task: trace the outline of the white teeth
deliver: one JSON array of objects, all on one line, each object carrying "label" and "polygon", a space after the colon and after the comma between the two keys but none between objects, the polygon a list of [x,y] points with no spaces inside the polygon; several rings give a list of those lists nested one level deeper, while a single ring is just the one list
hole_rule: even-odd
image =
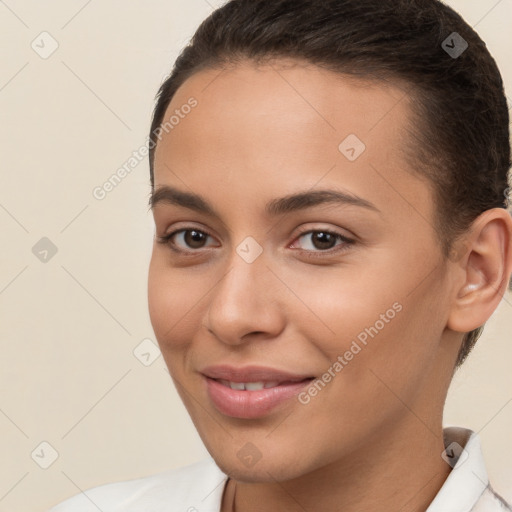
[{"label": "white teeth", "polygon": [[222,384],[235,390],[242,390],[255,391],[275,387],[279,385],[279,381],[263,382],[256,382],[238,383],[220,379],[219,382]]},{"label": "white teeth", "polygon": [[245,387],[246,390],[253,391],[260,390],[264,389],[264,383],[262,382],[247,382],[249,383],[244,383]]}]

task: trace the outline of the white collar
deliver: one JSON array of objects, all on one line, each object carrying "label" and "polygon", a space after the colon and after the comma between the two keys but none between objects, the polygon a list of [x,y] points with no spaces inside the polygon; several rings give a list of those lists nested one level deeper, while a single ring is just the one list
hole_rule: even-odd
[{"label": "white collar", "polygon": [[471,430],[461,427],[451,426],[443,429],[445,446],[447,450],[443,453],[450,455],[455,454],[455,460],[453,468],[436,496],[428,508],[426,512],[442,512],[446,511],[469,512],[473,509],[486,489],[489,485],[489,480],[481,447],[480,436]]}]

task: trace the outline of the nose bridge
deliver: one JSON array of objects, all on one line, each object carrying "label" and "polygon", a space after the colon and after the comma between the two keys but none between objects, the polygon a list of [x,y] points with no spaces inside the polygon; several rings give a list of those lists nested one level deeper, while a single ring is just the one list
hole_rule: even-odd
[{"label": "nose bridge", "polygon": [[[226,294],[234,298],[238,295],[247,302],[252,302],[247,300],[251,295],[251,291],[255,292],[261,283],[267,282],[270,272],[267,267],[268,261],[267,253],[264,251],[263,242],[260,244],[253,236],[246,236],[242,241],[232,247],[227,263],[227,272],[224,276],[219,284],[220,289],[220,294]],[[264,290],[260,290],[259,297],[264,294]],[[258,296],[253,297],[258,300]]]},{"label": "nose bridge", "polygon": [[220,303],[224,307],[233,309],[234,312],[239,309],[245,308],[256,309],[259,303],[267,302],[265,295],[269,289],[268,276],[270,272],[266,265],[267,262],[262,253],[256,256],[254,247],[243,242],[233,250],[232,254],[229,259],[228,268],[227,272],[218,284],[214,297],[217,303]]}]

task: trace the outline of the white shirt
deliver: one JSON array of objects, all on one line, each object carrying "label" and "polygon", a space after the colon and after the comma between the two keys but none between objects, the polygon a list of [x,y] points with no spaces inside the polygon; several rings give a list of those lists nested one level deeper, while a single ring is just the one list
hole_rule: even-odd
[{"label": "white shirt", "polygon": [[[66,500],[52,508],[49,512],[140,512],[220,512],[222,495],[228,478],[218,467],[212,457],[193,464],[145,477],[103,485],[89,489]],[[447,459],[453,467],[448,477],[426,512],[485,512],[512,511],[512,507],[503,500],[491,487],[485,465],[478,434],[468,429],[457,427],[445,427],[444,432]],[[464,451],[456,445],[449,446],[455,441]]]}]

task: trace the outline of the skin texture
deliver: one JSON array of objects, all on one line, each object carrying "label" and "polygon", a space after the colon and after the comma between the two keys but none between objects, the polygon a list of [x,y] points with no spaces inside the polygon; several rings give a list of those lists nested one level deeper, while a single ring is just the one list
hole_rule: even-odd
[{"label": "skin texture", "polygon": [[[443,460],[442,411],[463,333],[484,324],[499,303],[512,269],[512,222],[506,210],[489,210],[477,220],[460,247],[457,257],[444,261],[433,221],[433,195],[428,183],[413,174],[403,154],[410,118],[408,98],[402,88],[388,83],[365,83],[303,63],[278,60],[261,66],[245,61],[223,70],[203,70],[190,77],[174,96],[165,119],[194,96],[199,105],[158,142],[155,157],[155,189],[167,185],[203,196],[219,214],[219,219],[171,204],[159,203],[153,209],[157,237],[179,229],[201,230],[207,234],[200,243],[180,233],[174,237],[175,245],[190,255],[177,255],[168,245],[155,242],[149,271],[148,290],[151,322],[173,381],[204,443],[220,468],[230,476],[222,507],[223,512],[232,510],[231,497],[238,512],[285,510],[425,511],[451,470]],[[375,323],[397,302],[402,308],[308,405],[293,399],[261,419],[237,419],[221,414],[209,400],[201,370],[208,365],[226,363],[238,366],[258,364],[301,374],[320,376],[348,349],[357,335]],[[322,205],[274,217],[264,215],[266,201],[301,191],[331,189],[355,194],[374,204],[379,212],[352,205]],[[337,148],[349,134],[356,134],[367,149],[352,163]],[[250,235],[264,250],[250,265],[235,250]],[[246,467],[236,455],[250,441],[262,456],[253,467]],[[326,229],[354,240],[349,246],[337,239],[323,246],[314,234]]]}]

